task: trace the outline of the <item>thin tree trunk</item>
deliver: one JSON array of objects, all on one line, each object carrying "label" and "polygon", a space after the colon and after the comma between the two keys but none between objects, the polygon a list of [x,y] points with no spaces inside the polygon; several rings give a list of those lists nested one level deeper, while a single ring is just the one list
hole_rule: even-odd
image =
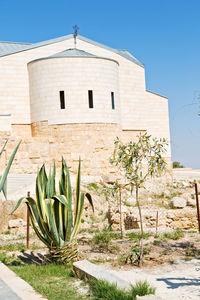
[{"label": "thin tree trunk", "polygon": [[140,258],[138,264],[140,266],[141,266],[143,258],[143,235],[144,237],[143,225],[142,216],[141,209],[139,201],[138,192],[139,192],[139,188],[137,184],[136,185],[136,200],[139,212],[140,222],[141,237],[140,246]]},{"label": "thin tree trunk", "polygon": [[120,209],[120,227],[121,235],[121,239],[123,239],[123,235],[122,220],[122,208],[121,193],[121,187],[119,190],[119,195]]}]

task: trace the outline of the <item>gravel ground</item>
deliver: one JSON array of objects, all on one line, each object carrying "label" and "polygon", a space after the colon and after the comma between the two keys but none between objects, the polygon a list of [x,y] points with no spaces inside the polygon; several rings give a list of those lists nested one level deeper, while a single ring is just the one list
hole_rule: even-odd
[{"label": "gravel ground", "polygon": [[177,261],[176,263],[169,265],[164,265],[144,270],[136,269],[129,271],[121,271],[123,270],[114,271],[112,270],[113,273],[130,282],[134,283],[139,280],[146,280],[156,288],[156,294],[164,300],[172,299],[175,300],[183,299],[200,300],[200,259],[195,259],[190,261]]}]

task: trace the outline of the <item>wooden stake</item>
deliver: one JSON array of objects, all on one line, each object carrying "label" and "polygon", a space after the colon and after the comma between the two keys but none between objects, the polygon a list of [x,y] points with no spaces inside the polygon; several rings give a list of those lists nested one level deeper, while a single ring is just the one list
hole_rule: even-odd
[{"label": "wooden stake", "polygon": [[158,212],[157,210],[156,217],[156,236],[158,233]]},{"label": "wooden stake", "polygon": [[121,239],[123,239],[123,230],[122,226],[123,228],[122,221],[122,205],[121,192],[121,188],[119,189],[119,193],[120,207],[120,227],[121,235]]},{"label": "wooden stake", "polygon": [[199,204],[198,191],[198,187],[196,182],[195,184],[195,188],[196,200],[197,214],[198,224],[199,232],[200,234],[200,215]]},{"label": "wooden stake", "polygon": [[[30,223],[29,214],[28,205],[27,207],[27,228],[26,243],[26,247],[28,250],[29,246],[29,229]],[[30,197],[30,192],[28,192],[27,195],[27,197]]]}]

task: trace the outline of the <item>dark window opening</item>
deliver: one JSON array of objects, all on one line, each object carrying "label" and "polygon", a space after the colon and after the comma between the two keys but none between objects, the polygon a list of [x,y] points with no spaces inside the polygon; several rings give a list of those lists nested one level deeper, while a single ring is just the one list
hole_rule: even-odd
[{"label": "dark window opening", "polygon": [[114,92],[111,92],[111,99],[112,109],[114,110],[115,109],[114,96]]},{"label": "dark window opening", "polygon": [[60,91],[60,107],[61,109],[65,109],[65,98],[64,91]]},{"label": "dark window opening", "polygon": [[89,104],[89,108],[93,108],[93,91],[92,90],[88,90],[88,96]]}]

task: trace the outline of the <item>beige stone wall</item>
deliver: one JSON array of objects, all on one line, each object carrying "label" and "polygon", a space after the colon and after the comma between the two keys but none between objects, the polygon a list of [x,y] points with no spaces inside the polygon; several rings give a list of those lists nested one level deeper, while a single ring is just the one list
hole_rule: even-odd
[{"label": "beige stone wall", "polygon": [[[29,62],[35,59],[52,55],[58,52],[63,51],[69,48],[73,48],[73,39],[69,39],[64,41],[22,52],[0,58],[0,109],[2,113],[12,113],[12,123],[17,124],[24,124],[31,123],[30,116],[29,81],[28,76],[27,65]],[[145,79],[144,68],[107,49],[89,43],[78,39],[77,48],[84,50],[96,55],[106,57],[117,60],[119,63],[119,74],[120,96],[122,105],[123,125],[124,128],[136,129],[140,129],[145,126],[145,119],[141,117],[144,112],[143,105],[145,90]]]},{"label": "beige stone wall", "polygon": [[2,114],[4,115],[0,115],[0,131],[4,131],[9,132],[11,129],[11,115],[9,114]]},{"label": "beige stone wall", "polygon": [[[120,123],[120,105],[119,92],[118,65],[115,61],[106,59],[99,59],[91,57],[66,57],[64,58],[57,58],[35,61],[28,65],[30,82],[31,119],[32,123],[40,121],[48,120],[48,124],[81,123]],[[60,109],[60,91],[64,91],[65,95],[65,109]],[[88,90],[93,90],[93,108],[89,108],[88,99]],[[111,102],[111,92],[114,92],[115,105],[115,109],[112,109]]]},{"label": "beige stone wall", "polygon": [[[29,83],[27,64],[31,61],[42,57],[46,57],[73,47],[73,38],[70,39],[3,57],[0,57],[0,108],[1,114],[11,114],[11,130],[9,134],[13,136],[22,136],[25,142],[20,146],[24,149],[19,151],[20,159],[16,159],[14,168],[18,171],[34,172],[43,161],[51,161],[54,154],[58,153],[59,157],[69,142],[72,153],[66,154],[69,162],[72,154],[77,157],[77,144],[76,140],[82,142],[78,133],[71,135],[68,133],[75,129],[78,124],[74,124],[74,127],[66,125],[66,131],[73,140],[69,140],[63,133],[63,138],[67,143],[61,141],[56,144],[53,137],[47,142],[48,137],[53,133],[60,132],[60,129],[52,127],[47,129],[51,134],[45,133],[47,124],[40,124],[39,126],[41,131],[36,132],[37,125],[32,124],[33,139],[31,136],[31,119],[30,106]],[[118,61],[119,65],[119,84],[118,84],[120,104],[121,110],[120,111],[121,117],[116,111],[117,117],[110,115],[105,122],[110,123],[114,122],[113,119],[121,119],[121,127],[124,133],[123,137],[126,140],[134,136],[136,132],[142,132],[146,131],[154,136],[164,137],[170,140],[169,132],[168,103],[167,99],[145,91],[145,72],[144,68],[105,48],[99,47],[98,44],[94,45],[82,40],[78,39],[77,48],[91,53],[95,55],[110,58]],[[107,124],[108,132],[105,128],[105,140],[108,133],[108,137],[111,141],[108,148],[108,142],[103,142],[105,149],[101,152],[105,162],[108,156],[107,154],[110,149],[114,137],[121,134],[121,130],[115,130],[115,124]],[[98,142],[95,135],[101,138],[104,134],[103,130],[97,131],[96,127],[92,126],[88,129],[80,124],[81,128],[79,129],[83,136],[90,136],[94,138],[94,145]],[[109,78],[110,85],[116,74],[109,65],[109,72],[112,73],[113,79]],[[107,168],[103,162],[98,164],[102,170]],[[56,123],[58,119],[58,114],[52,122]],[[170,146],[166,155],[170,158]],[[96,146],[92,147],[92,151],[96,151]],[[77,84],[82,82],[80,76]],[[102,74],[103,70],[96,66]],[[97,122],[96,117],[91,122]],[[90,153],[91,158],[96,154]],[[93,159],[86,164],[91,164]],[[4,136],[8,134],[8,132],[4,132]],[[49,71],[51,74],[51,69],[49,66]],[[37,75],[40,76],[39,69]],[[61,86],[56,87],[61,89]],[[90,167],[85,168],[90,170]],[[66,117],[63,116],[62,120]],[[37,119],[32,120],[37,121]]]},{"label": "beige stone wall", "polygon": [[169,159],[171,158],[170,139],[169,121],[168,110],[168,99],[163,97],[147,91],[146,93],[147,97],[148,109],[148,115],[147,132],[153,136],[160,138],[164,138],[168,141],[168,145],[166,155]]},{"label": "beige stone wall", "polygon": [[[32,125],[32,129],[33,137],[28,137],[29,127],[20,131],[18,127],[18,132],[21,132],[21,136],[15,137],[11,137],[4,153],[5,163],[7,162],[14,148],[20,139],[22,139],[22,143],[16,156],[12,168],[12,173],[36,173],[39,167],[45,162],[48,166],[53,165],[54,159],[58,167],[60,167],[62,156],[64,156],[72,172],[76,172],[79,158],[80,156],[82,160],[82,174],[85,175],[98,176],[102,174],[107,174],[113,171],[109,163],[109,159],[113,150],[113,142],[117,135],[121,138],[122,132],[120,126],[116,124],[75,124],[53,125],[48,126],[47,122],[39,122]],[[22,133],[27,130],[26,134]]]},{"label": "beige stone wall", "polygon": [[[114,141],[117,137],[124,142],[128,142],[135,139],[139,133],[144,133],[144,131],[128,130],[122,130],[119,124],[114,124],[90,123],[86,124],[66,124],[48,125],[47,121],[33,123],[32,126],[26,125],[16,125],[12,127],[16,134],[5,135],[5,132],[0,133],[0,140],[4,138],[9,138],[9,141],[1,159],[1,170],[4,169],[14,148],[21,139],[22,142],[15,158],[12,167],[11,172],[16,173],[36,173],[44,162],[47,166],[52,166],[55,159],[56,166],[60,167],[62,156],[66,159],[68,165],[72,172],[76,172],[79,158],[81,156],[82,164],[82,175],[99,176],[105,174],[111,174],[115,172],[115,169],[110,165],[109,160],[114,148]],[[1,147],[3,144],[3,140],[0,144]]]}]

